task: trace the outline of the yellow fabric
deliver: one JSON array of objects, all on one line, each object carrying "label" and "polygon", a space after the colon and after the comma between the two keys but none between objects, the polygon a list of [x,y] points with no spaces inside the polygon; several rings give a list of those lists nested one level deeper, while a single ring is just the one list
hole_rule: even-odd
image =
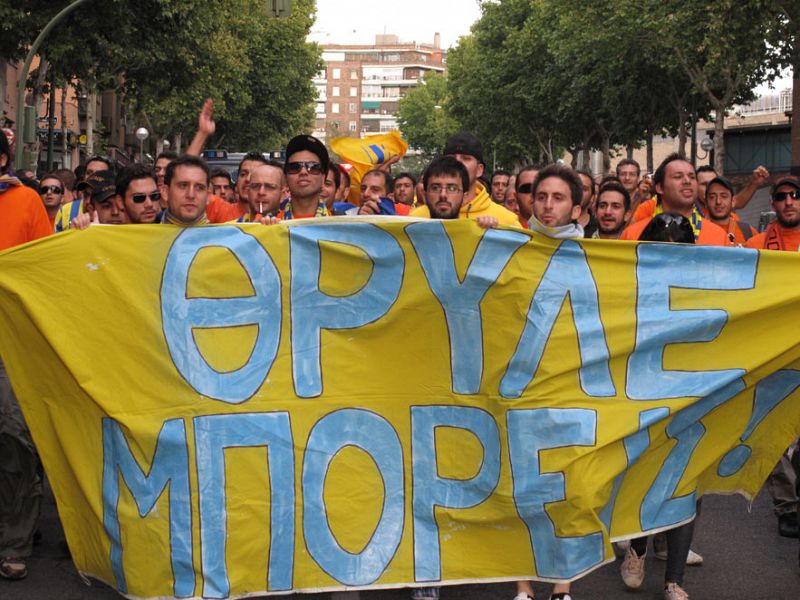
[{"label": "yellow fabric", "polygon": [[[475,218],[482,216],[491,216],[496,217],[501,225],[520,227],[519,218],[506,208],[492,201],[490,196],[484,186],[480,183],[476,183],[477,194],[470,203],[462,204],[459,214],[459,219]],[[427,205],[423,204],[410,211],[410,216],[425,218],[430,218],[430,212]]]},{"label": "yellow fabric", "polygon": [[360,184],[363,177],[367,172],[383,164],[395,156],[404,157],[408,149],[408,144],[402,138],[398,130],[393,130],[386,134],[372,135],[362,138],[340,137],[331,140],[331,149],[339,156],[340,160],[353,166],[350,172],[351,186],[347,201],[356,205],[360,204]]},{"label": "yellow fabric", "polygon": [[[50,237],[0,253],[0,351],[46,467],[76,567],[135,597],[231,597],[268,591],[341,589],[345,587],[428,585],[433,581],[572,579],[614,557],[610,541],[668,527],[666,516],[691,519],[695,491],[755,494],[787,445],[800,434],[800,346],[794,324],[800,319],[800,291],[786,282],[800,267],[796,253],[595,240],[558,241],[517,229],[482,230],[473,222],[382,218],[367,220],[309,220],[269,227],[251,224],[180,228],[146,225],[91,228]],[[53,318],[53,299],[66,306],[92,306],[91,320]],[[538,366],[518,385],[516,368],[540,354]],[[576,546],[551,552],[567,536]]]}]

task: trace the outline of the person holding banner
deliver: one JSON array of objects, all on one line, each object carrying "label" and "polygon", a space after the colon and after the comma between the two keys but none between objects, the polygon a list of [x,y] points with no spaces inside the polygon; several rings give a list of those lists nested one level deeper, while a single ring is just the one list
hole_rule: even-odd
[{"label": "person holding banner", "polygon": [[162,217],[161,222],[185,227],[209,223],[206,213],[210,180],[210,170],[205,161],[195,156],[185,155],[173,161],[168,165],[165,176],[165,183],[167,191],[167,208]]},{"label": "person holding banner", "polygon": [[282,220],[331,216],[321,196],[323,179],[327,172],[330,160],[327,150],[320,140],[312,136],[306,135],[299,135],[290,140],[286,148],[286,162],[284,166],[284,171],[291,198],[283,207],[277,216]]},{"label": "person holding banner", "polygon": [[[27,576],[26,558],[31,554],[36,523],[41,509],[42,481],[39,472],[39,461],[36,449],[14,393],[1,356],[0,357],[0,577],[8,579],[21,579]],[[35,191],[23,185],[10,169],[11,151],[5,134],[0,132],[0,251],[47,236],[53,232],[43,203]]]}]

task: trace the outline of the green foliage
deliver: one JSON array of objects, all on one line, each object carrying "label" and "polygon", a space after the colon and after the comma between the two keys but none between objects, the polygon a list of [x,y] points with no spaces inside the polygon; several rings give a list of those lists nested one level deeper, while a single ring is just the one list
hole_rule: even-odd
[{"label": "green foliage", "polygon": [[[56,81],[77,81],[86,91],[118,90],[131,113],[143,116],[157,137],[191,133],[196,126],[198,112],[206,96],[214,99],[218,124],[217,137],[233,148],[278,148],[287,138],[312,126],[314,91],[310,78],[321,68],[319,47],[305,41],[314,19],[316,0],[296,0],[289,18],[273,19],[264,0],[91,0],[67,17],[47,38],[41,49],[46,55]],[[23,58],[35,37],[68,2],[37,0],[0,0],[0,58],[14,61]]]},{"label": "green foliage", "polygon": [[441,152],[447,138],[458,131],[458,124],[447,111],[448,102],[446,76],[432,71],[425,74],[421,85],[411,90],[399,103],[399,113],[398,120],[401,131],[411,147],[421,150],[431,155]]}]

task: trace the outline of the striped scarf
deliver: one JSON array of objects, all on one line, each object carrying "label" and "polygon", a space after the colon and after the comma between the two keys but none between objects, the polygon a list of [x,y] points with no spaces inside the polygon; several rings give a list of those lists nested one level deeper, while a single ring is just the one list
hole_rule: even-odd
[{"label": "striped scarf", "polygon": [[[293,219],[292,204],[290,199],[286,204],[284,208],[277,216],[282,220],[289,220]],[[324,202],[320,201],[319,202],[313,217],[326,217],[331,216]]]}]

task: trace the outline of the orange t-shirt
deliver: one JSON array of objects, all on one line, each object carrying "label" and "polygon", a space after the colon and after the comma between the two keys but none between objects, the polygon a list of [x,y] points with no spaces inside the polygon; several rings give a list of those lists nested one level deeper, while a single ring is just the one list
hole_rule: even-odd
[{"label": "orange t-shirt", "polygon": [[412,208],[408,205],[398,202],[394,203],[396,214],[400,216],[408,216]]},{"label": "orange t-shirt", "polygon": [[[702,225],[700,229],[700,233],[696,242],[697,245],[713,246],[725,246],[729,245],[727,232],[717,225],[707,219],[702,221]],[[644,220],[636,222],[628,226],[623,232],[620,239],[636,241],[652,219],[651,217]]]},{"label": "orange t-shirt", "polygon": [[217,195],[209,194],[206,210],[206,215],[210,223],[224,223],[236,220],[247,212],[241,203],[229,203]]},{"label": "orange t-shirt", "polygon": [[15,186],[0,195],[0,251],[9,248],[53,234],[53,229],[40,197],[33,189],[23,186]]},{"label": "orange t-shirt", "polygon": [[[786,229],[776,224],[783,241],[784,246],[783,250],[796,252],[800,246],[800,230],[792,229]],[[780,250],[781,248],[774,242],[767,242],[767,230],[752,237],[745,243],[745,247],[757,249],[761,249]]]}]

